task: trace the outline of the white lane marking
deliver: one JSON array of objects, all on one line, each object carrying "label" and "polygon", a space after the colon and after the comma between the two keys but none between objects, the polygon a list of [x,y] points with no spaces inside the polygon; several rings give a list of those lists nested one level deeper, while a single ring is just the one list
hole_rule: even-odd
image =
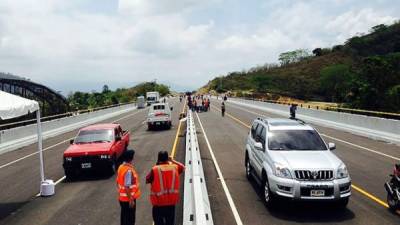
[{"label": "white lane marking", "polygon": [[[0,166],[0,170],[1,169],[8,166],[18,162],[22,160],[30,157],[39,153],[38,151],[32,153],[15,160]],[[64,143],[70,140],[71,139],[66,139],[68,140],[64,140],[58,143],[48,147],[44,149],[43,148],[43,152],[55,147]]]},{"label": "white lane marking", "polygon": [[196,114],[196,115],[203,133],[210,153],[212,158],[219,177],[224,191],[233,214],[237,225],[243,225],[243,224],[240,217],[238,212],[231,195],[228,188],[226,184],[218,163],[212,149],[201,121],[197,113]]},{"label": "white lane marking", "polygon": [[324,136],[331,139],[344,143],[348,145],[362,149],[376,154],[390,158],[395,160],[400,161],[400,158],[389,155],[378,151],[374,150],[349,142],[336,138],[333,137],[325,134],[321,133],[321,136]]},{"label": "white lane marking", "polygon": [[[349,142],[344,140],[333,137],[323,133],[320,133],[321,135],[326,137],[343,143],[360,149],[367,151],[389,158],[399,161],[400,161],[400,158],[387,154],[381,152],[365,147]],[[235,108],[257,115],[265,117],[268,117],[266,116],[261,114],[253,111],[250,111],[241,107],[231,105],[231,107]]]},{"label": "white lane marking", "polygon": [[[0,166],[0,170],[1,169],[8,166],[16,163],[20,161],[30,157],[39,153],[40,152],[36,151],[20,158],[5,164]],[[74,136],[67,139],[53,145],[43,149],[43,152],[53,148],[64,143],[69,141],[71,139],[75,137],[76,136]],[[139,110],[132,114],[130,114],[116,120],[112,121],[112,123],[119,121],[128,117],[133,116],[142,111],[143,110]]]}]

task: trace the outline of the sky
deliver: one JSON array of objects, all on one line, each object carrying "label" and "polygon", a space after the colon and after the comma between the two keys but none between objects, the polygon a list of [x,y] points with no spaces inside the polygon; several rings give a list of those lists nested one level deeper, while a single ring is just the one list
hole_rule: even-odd
[{"label": "sky", "polygon": [[337,44],[341,44],[354,35],[368,33],[372,26],[379,24],[390,24],[400,19],[400,0],[118,0],[0,0],[0,71],[22,76],[46,85],[66,95],[72,91],[99,91],[105,83],[112,89],[123,87],[130,87],[140,82],[156,80],[178,91],[192,90],[201,87],[214,77],[268,63],[276,63],[280,53],[296,49],[307,49],[311,51],[318,47],[330,47]]}]

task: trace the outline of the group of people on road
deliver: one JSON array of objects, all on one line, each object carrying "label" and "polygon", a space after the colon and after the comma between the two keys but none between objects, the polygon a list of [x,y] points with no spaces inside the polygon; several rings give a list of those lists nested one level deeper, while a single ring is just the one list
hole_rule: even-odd
[{"label": "group of people on road", "polygon": [[[170,157],[166,151],[160,151],[158,154],[158,159],[156,165],[154,165],[146,177],[146,183],[151,185],[150,192],[150,201],[153,207],[152,214],[154,225],[175,225],[175,207],[179,200],[180,176],[185,171],[185,166],[181,163],[176,161]],[[121,208],[121,212],[120,219],[121,225],[134,225],[136,218],[136,201],[141,195],[139,183],[139,177],[137,172],[133,165],[134,154],[135,154],[134,150],[128,150],[123,153],[122,158],[123,163],[119,166],[117,174],[117,184],[119,197],[119,201]]]},{"label": "group of people on road", "polygon": [[193,111],[200,112],[206,112],[210,110],[210,106],[211,102],[210,103],[210,98],[208,98],[203,95],[198,95],[196,96],[188,96],[188,108]]}]

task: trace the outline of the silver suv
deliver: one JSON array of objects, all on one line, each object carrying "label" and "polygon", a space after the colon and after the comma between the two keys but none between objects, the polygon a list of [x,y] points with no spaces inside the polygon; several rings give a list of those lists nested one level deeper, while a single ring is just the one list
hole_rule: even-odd
[{"label": "silver suv", "polygon": [[351,192],[351,180],[345,164],[335,155],[331,151],[337,147],[333,143],[326,144],[315,129],[301,121],[288,119],[278,119],[258,118],[253,123],[247,139],[245,155],[246,176],[250,180],[254,178],[262,187],[263,200],[268,207],[272,206],[277,197],[284,197],[296,200],[314,200],[333,201],[341,207],[346,207],[348,203]]}]

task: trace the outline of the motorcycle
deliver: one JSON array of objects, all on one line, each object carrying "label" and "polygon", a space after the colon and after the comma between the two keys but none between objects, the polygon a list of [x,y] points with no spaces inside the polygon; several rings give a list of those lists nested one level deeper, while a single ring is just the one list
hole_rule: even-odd
[{"label": "motorcycle", "polygon": [[386,182],[384,186],[387,192],[387,202],[391,211],[395,211],[399,209],[400,209],[400,164],[396,164],[394,169],[393,174],[390,175],[391,179],[387,182]]}]

